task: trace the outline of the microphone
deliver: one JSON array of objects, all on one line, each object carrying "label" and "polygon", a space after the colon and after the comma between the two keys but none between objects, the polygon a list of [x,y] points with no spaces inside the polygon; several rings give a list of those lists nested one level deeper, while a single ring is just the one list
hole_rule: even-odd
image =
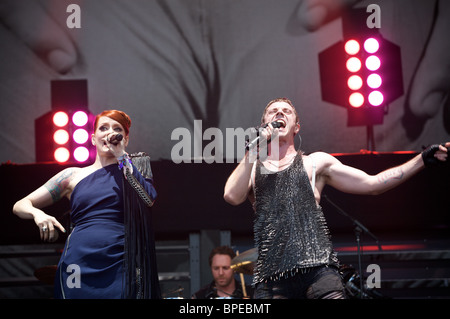
[{"label": "microphone", "polygon": [[[270,123],[271,125],[272,123],[273,128],[276,128],[285,127],[284,123],[279,121],[275,121]],[[269,125],[269,123],[266,123],[262,126],[260,127],[265,128]]]},{"label": "microphone", "polygon": [[[275,121],[270,123],[266,123],[265,124],[261,126],[261,128],[265,128],[270,124],[275,128],[285,127],[284,123],[279,121]],[[254,147],[258,144],[260,138],[259,134],[257,137],[250,142],[248,142],[246,146],[246,150],[252,149]]]},{"label": "microphone", "polygon": [[112,144],[116,145],[123,139],[123,135],[119,133],[119,134],[114,135],[109,138],[109,142]]}]

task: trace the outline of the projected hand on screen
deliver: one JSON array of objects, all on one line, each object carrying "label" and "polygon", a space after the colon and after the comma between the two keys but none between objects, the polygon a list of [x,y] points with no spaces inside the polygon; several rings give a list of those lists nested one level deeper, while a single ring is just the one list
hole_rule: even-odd
[{"label": "projected hand on screen", "polygon": [[432,30],[429,37],[429,41],[424,49],[422,58],[419,63],[417,70],[414,76],[410,87],[408,108],[415,117],[424,120],[437,116],[441,108],[444,108],[444,125],[448,133],[450,133],[450,99],[448,98],[450,90],[450,57],[449,53],[450,49],[450,41],[448,35],[448,30],[450,30],[450,1],[439,1],[437,4],[438,13]]},{"label": "projected hand on screen", "polygon": [[63,18],[66,13],[66,8],[69,2],[67,1],[53,1],[45,2],[46,6],[37,1],[28,1],[2,0],[0,4],[0,21],[16,35],[21,40],[40,58],[55,71],[62,74],[67,73],[75,64],[77,60],[77,55],[75,47],[70,38],[63,27],[58,24],[50,12],[50,7],[52,12],[58,12]]},{"label": "projected hand on screen", "polygon": [[[444,107],[444,125],[447,132],[450,133],[450,99],[448,98],[450,90],[450,56],[448,53],[450,49],[450,41],[447,34],[450,29],[450,1],[436,1],[436,9],[437,14],[435,18],[434,24],[430,32],[429,39],[424,48],[422,57],[419,62],[415,73],[409,86],[409,90],[406,103],[406,115],[403,120],[407,132],[410,137],[415,138],[420,134],[426,121],[431,118],[438,116],[439,111]],[[353,6],[360,0],[305,0],[301,4],[297,13],[301,25],[308,31],[315,31],[325,24],[338,17],[344,9]]]}]

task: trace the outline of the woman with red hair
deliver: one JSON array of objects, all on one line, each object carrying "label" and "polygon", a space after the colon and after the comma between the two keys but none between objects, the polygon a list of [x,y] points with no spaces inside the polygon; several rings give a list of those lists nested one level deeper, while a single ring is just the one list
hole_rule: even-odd
[{"label": "woman with red hair", "polygon": [[147,163],[147,172],[141,174],[125,150],[129,140],[130,118],[126,113],[116,110],[107,110],[97,115],[91,140],[96,149],[96,159],[92,165],[85,167],[69,167],[52,177],[49,181],[14,205],[13,212],[22,219],[33,219],[39,228],[41,239],[45,241],[55,241],[58,236],[58,231],[67,232],[57,219],[45,213],[42,209],[64,197],[70,199],[72,230],[68,237],[55,275],[55,298],[159,298],[160,294],[155,259],[154,242],[149,217],[149,209],[157,195],[149,171],[149,157]]}]

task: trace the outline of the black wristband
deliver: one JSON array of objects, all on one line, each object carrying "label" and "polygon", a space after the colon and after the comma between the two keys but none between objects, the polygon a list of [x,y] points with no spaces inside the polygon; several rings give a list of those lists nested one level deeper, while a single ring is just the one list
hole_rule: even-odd
[{"label": "black wristband", "polygon": [[[430,168],[439,166],[443,164],[448,161],[443,162],[437,159],[434,155],[439,149],[439,144],[433,144],[425,149],[422,153],[422,158],[424,162],[425,166],[425,167]],[[449,152],[449,148],[447,148],[448,153]],[[446,145],[444,144],[440,144],[444,146]]]}]

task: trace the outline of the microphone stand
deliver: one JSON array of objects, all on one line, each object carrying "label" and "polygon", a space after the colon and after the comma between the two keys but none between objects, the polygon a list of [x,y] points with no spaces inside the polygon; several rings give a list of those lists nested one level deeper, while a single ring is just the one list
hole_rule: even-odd
[{"label": "microphone stand", "polygon": [[363,275],[362,271],[361,250],[361,234],[364,232],[368,234],[375,240],[380,251],[382,250],[382,248],[377,237],[372,233],[360,222],[348,214],[332,201],[331,201],[327,195],[322,195],[322,198],[326,199],[340,214],[346,217],[352,221],[354,226],[355,226],[354,230],[356,238],[357,246],[358,265],[360,277],[361,300],[364,296],[364,292]]}]

